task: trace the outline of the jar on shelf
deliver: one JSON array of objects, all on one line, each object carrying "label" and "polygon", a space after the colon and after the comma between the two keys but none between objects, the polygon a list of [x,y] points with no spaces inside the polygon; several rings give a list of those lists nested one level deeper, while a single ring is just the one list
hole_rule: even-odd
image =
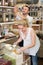
[{"label": "jar on shelf", "polygon": [[6,21],[8,21],[8,18],[6,16]]},{"label": "jar on shelf", "polygon": [[8,6],[12,6],[12,3],[10,2],[8,2]]},{"label": "jar on shelf", "polygon": [[0,35],[1,37],[2,30],[2,26],[0,24]]},{"label": "jar on shelf", "polygon": [[2,3],[2,0],[0,0],[0,7]]},{"label": "jar on shelf", "polygon": [[0,5],[1,7],[1,3],[0,1]]},{"label": "jar on shelf", "polygon": [[8,6],[8,2],[5,2],[5,6]]},{"label": "jar on shelf", "polygon": [[2,36],[6,36],[4,35],[8,34],[9,28],[8,30],[7,26],[5,26],[3,27]]}]

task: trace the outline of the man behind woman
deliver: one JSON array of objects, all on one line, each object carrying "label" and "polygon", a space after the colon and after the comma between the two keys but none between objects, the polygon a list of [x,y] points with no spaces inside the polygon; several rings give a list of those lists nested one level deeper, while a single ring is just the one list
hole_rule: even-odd
[{"label": "man behind woman", "polygon": [[21,20],[26,19],[30,27],[32,26],[33,21],[33,17],[29,16],[29,14],[30,8],[26,5],[21,8],[22,12],[20,14],[19,9],[16,5],[14,8],[14,13],[16,17],[16,20]]},{"label": "man behind woman", "polygon": [[19,38],[14,44],[17,44],[15,45],[19,44],[19,41],[20,43],[23,39],[24,43],[23,41],[23,47],[22,47],[18,50],[16,51],[19,53],[24,52],[26,54],[30,55],[32,61],[32,65],[38,65],[37,57],[37,53],[40,47],[40,43],[39,39],[36,34],[34,30],[33,29],[29,27],[27,29],[27,26],[23,25],[18,25],[18,28],[20,37]]}]

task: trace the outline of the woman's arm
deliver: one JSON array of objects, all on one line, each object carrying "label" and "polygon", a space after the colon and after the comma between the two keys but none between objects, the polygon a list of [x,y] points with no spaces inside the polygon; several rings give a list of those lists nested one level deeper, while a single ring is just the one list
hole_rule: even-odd
[{"label": "woman's arm", "polygon": [[17,44],[15,45],[20,44],[18,43],[22,41],[22,40],[21,36],[14,44]]},{"label": "woman's arm", "polygon": [[[23,51],[29,48],[30,48],[34,47],[36,43],[35,44],[36,40],[36,35],[33,29],[29,32],[31,33],[31,38],[32,42],[31,44],[24,47],[22,47],[21,46],[20,51]],[[31,32],[31,31],[32,31],[33,32]]]},{"label": "woman's arm", "polygon": [[36,34],[34,30],[32,29],[31,28],[30,35],[31,33],[31,38],[32,42],[29,48],[31,48],[35,46],[36,42]]}]

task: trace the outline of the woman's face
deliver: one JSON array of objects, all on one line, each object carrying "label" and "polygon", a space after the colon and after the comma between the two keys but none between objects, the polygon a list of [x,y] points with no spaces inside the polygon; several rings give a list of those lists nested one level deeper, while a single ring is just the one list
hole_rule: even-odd
[{"label": "woman's face", "polygon": [[26,29],[26,27],[22,25],[18,25],[18,29],[22,30],[23,31],[27,30]]}]

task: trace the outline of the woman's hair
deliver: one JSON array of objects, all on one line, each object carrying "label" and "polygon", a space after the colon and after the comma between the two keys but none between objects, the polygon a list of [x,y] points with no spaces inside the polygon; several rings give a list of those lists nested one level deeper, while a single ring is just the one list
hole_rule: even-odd
[{"label": "woman's hair", "polygon": [[18,23],[18,25],[22,25],[26,27],[29,27],[28,20],[26,19],[22,19],[24,20],[19,20],[22,22]]},{"label": "woman's hair", "polygon": [[27,24],[19,24],[17,25],[21,25],[25,27],[29,27],[29,25]]}]

